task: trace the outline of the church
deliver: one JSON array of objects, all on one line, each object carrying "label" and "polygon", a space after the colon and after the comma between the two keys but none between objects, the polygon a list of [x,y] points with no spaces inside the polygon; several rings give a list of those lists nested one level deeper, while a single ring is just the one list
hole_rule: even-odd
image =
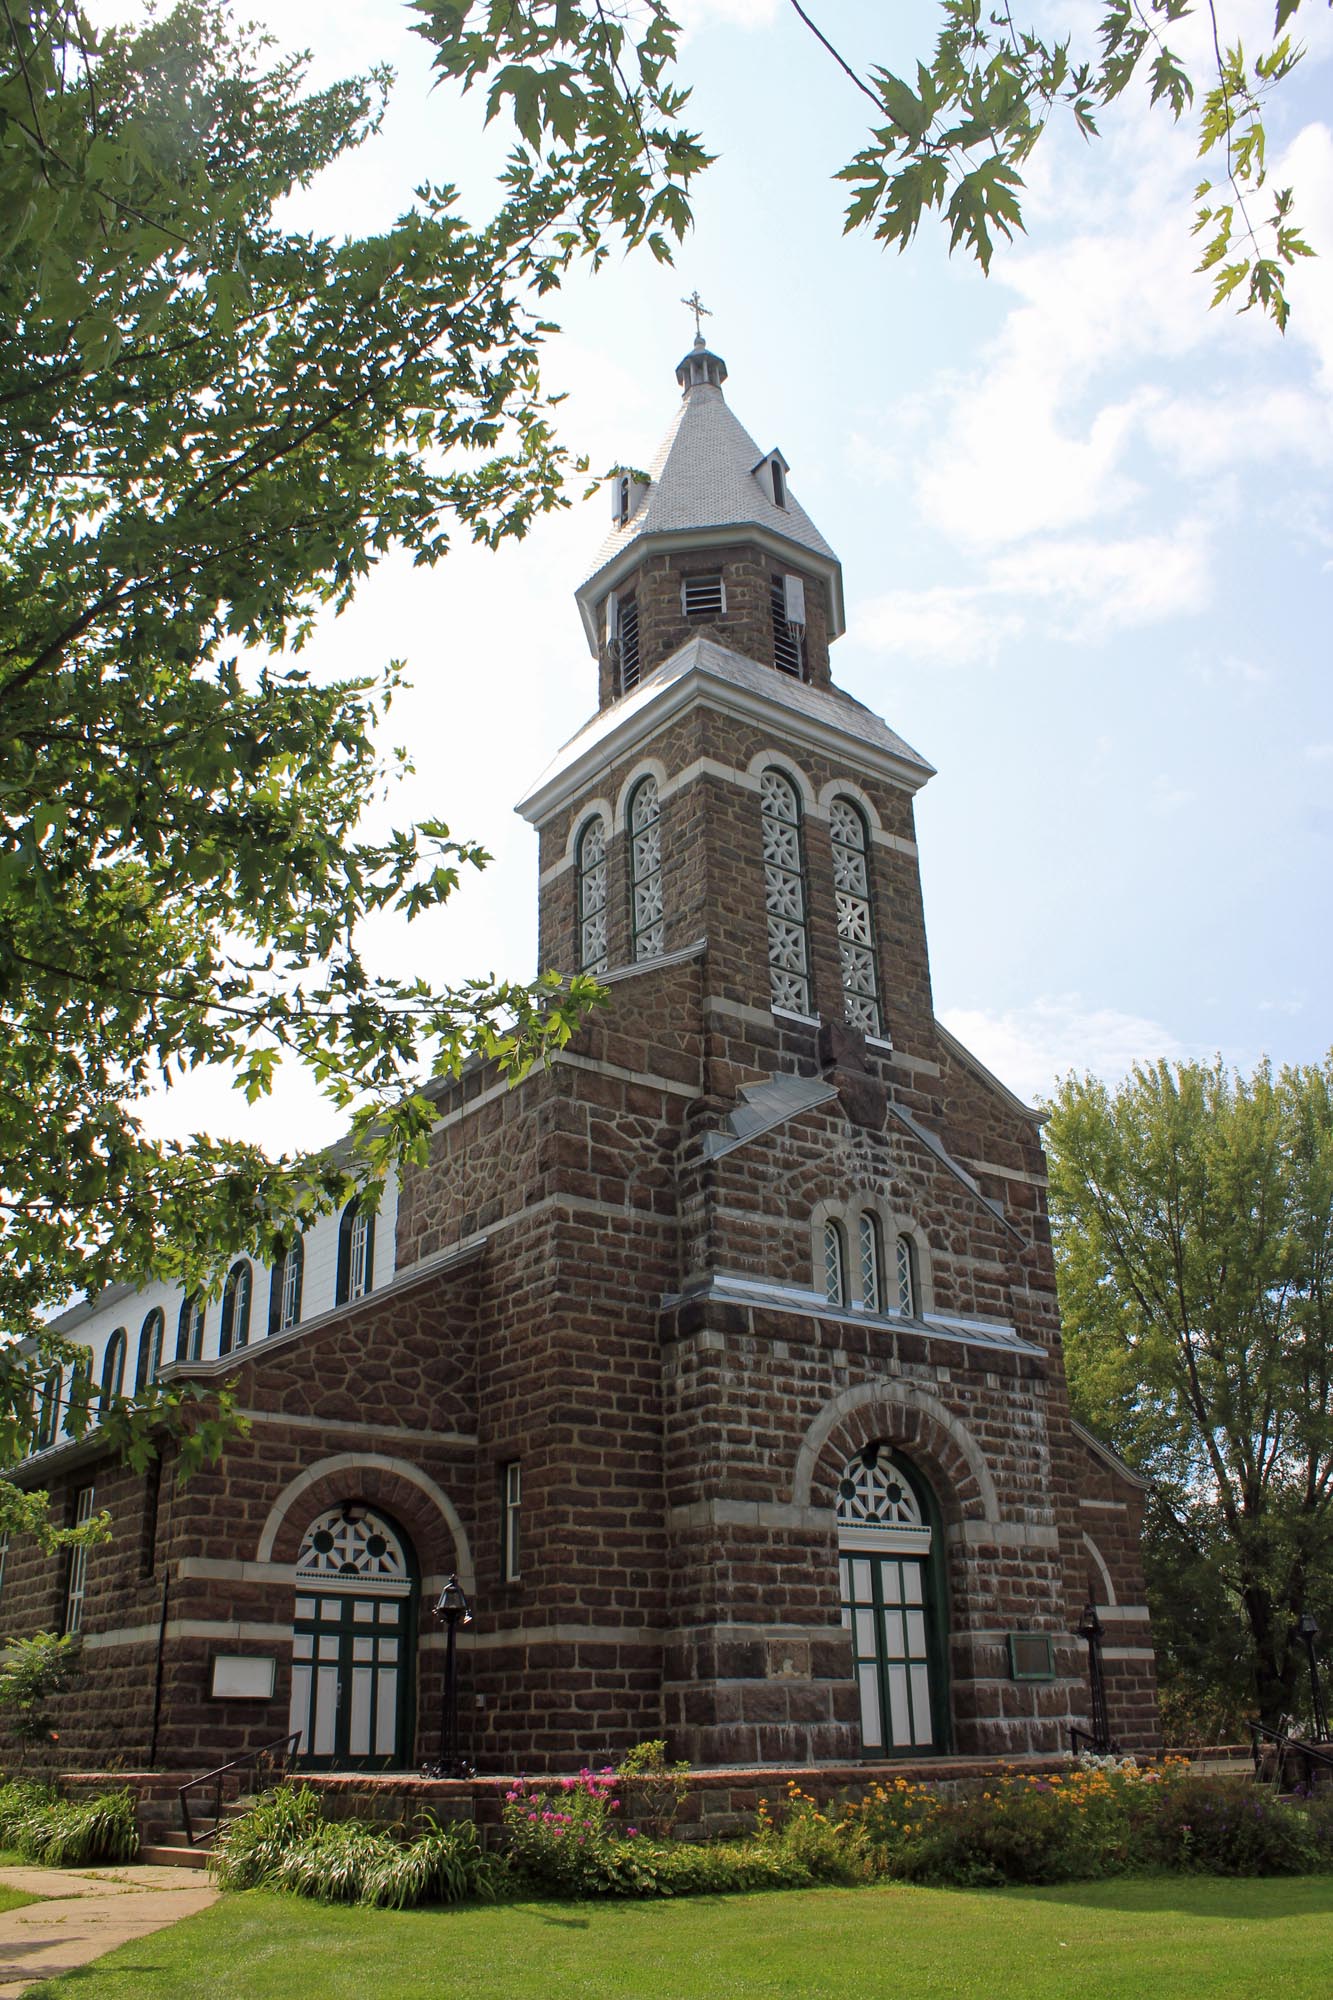
[{"label": "church", "polygon": [[846,625],[841,563],[801,505],[783,453],[755,444],[726,401],[726,363],[698,336],[676,371],[680,400],[649,471],[611,482],[611,526],[575,598],[597,674],[597,709],[518,805],[538,834],[540,966],[595,974],[610,995],[567,1048],[516,1085],[480,1061],[438,1089],[429,1164],[294,1241],[272,1272],[239,1259],[212,1301],[128,1285],[66,1313],[59,1328],[87,1349],[95,1393],[111,1398],[154,1379],[233,1384],[247,1425],[216,1467],[179,1481],[170,1448],[145,1476],[61,1429],[69,1383],[47,1380],[37,1452],[15,1476],[48,1491],[62,1523],[110,1510],[112,1542],[58,1559],[15,1537],[0,1571],[0,1630],[78,1632],[85,1673],[61,1720],[63,1767],[197,1772],[296,1732],[308,1770],[410,1771],[439,1753],[445,1640],[430,1607],[455,1574],[475,1614],[459,1638],[462,1751],[485,1773],[569,1771],[655,1736],[699,1767],[810,1766],[1060,1752],[1091,1718],[1085,1606],[1097,1608],[1109,1730],[1128,1749],[1157,1742],[1153,1657],[1139,1553],[1142,1484],[1072,1420],[1064,1377],[1039,1119],[934,1019],[912,800],[933,768],[884,721],[832,684],[829,652]]}]

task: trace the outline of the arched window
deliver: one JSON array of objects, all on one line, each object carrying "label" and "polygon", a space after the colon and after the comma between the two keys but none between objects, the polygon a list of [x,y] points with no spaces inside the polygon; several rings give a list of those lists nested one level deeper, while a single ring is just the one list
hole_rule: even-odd
[{"label": "arched window", "polygon": [[143,1322],[139,1338],[135,1374],[135,1394],[140,1394],[156,1380],[161,1366],[164,1337],[164,1315],[161,1308],[154,1308],[148,1313]]},{"label": "arched window", "polygon": [[825,1294],[830,1303],[841,1305],[847,1302],[846,1283],[846,1251],[842,1225],[832,1217],[824,1222],[823,1239],[823,1270]]},{"label": "arched window", "polygon": [[191,1293],[183,1299],[179,1312],[176,1351],[177,1362],[197,1360],[202,1357],[205,1328],[205,1311],[196,1294]]},{"label": "arched window", "polygon": [[602,974],[608,969],[606,825],[602,817],[596,814],[584,827],[579,837],[576,862],[579,931],[578,950],[580,970],[594,974]]},{"label": "arched window", "polygon": [[336,1293],[336,1304],[350,1303],[366,1295],[373,1286],[374,1215],[357,1196],[348,1204],[340,1219]]},{"label": "arched window", "polygon": [[862,1211],[858,1218],[858,1278],[859,1302],[866,1311],[879,1312],[883,1309],[881,1241],[878,1219],[869,1211]]},{"label": "arched window", "polygon": [[99,1414],[106,1415],[113,1404],[123,1393],[128,1337],[126,1328],[122,1326],[115,1329],[109,1339],[104,1355],[100,1381]]},{"label": "arched window", "polygon": [[770,768],[761,777],[761,814],[771,998],[774,1007],[809,1016],[810,1010],[809,958],[799,798],[793,783],[780,771]]},{"label": "arched window", "polygon": [[842,985],[846,1020],[868,1035],[880,1034],[876,952],[868,870],[868,830],[860,808],[847,798],[834,798],[830,811],[830,821]]},{"label": "arched window", "polygon": [[897,1238],[896,1251],[897,1302],[898,1311],[904,1315],[914,1317],[918,1315],[920,1303],[919,1273],[916,1244],[910,1236],[901,1233]]},{"label": "arched window", "polygon": [[60,1413],[62,1374],[59,1368],[49,1370],[43,1381],[37,1414],[36,1431],[36,1447],[39,1451],[54,1444]]},{"label": "arched window", "polygon": [[631,794],[627,816],[631,859],[631,923],[635,961],[659,957],[665,949],[665,939],[659,794],[656,779],[649,774],[638,783]]},{"label": "arched window", "polygon": [[223,1355],[247,1345],[249,1340],[253,1275],[250,1261],[242,1259],[233,1264],[226,1279],[222,1298],[219,1354]]},{"label": "arched window", "polygon": [[304,1255],[303,1237],[299,1235],[291,1241],[274,1266],[271,1275],[268,1329],[270,1334],[285,1331],[299,1323],[301,1313]]}]

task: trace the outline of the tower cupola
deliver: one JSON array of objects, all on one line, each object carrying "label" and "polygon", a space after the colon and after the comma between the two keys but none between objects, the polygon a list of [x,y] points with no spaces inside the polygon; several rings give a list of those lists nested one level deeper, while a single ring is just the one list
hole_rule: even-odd
[{"label": "tower cupola", "polygon": [[841,565],[792,490],[787,459],[777,447],[762,451],[731,410],[723,392],[729,368],[698,333],[675,370],[682,397],[670,427],[646,471],[622,464],[610,479],[611,527],[591,572],[576,594],[586,635],[600,668],[600,706],[607,707],[634,689],[692,637],[707,636],[749,660],[815,685],[829,684],[828,646],[845,628]]}]

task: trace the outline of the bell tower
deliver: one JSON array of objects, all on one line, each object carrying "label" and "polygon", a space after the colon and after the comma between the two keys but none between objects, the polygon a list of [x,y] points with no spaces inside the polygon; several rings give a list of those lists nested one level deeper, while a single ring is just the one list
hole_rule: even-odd
[{"label": "bell tower", "polygon": [[700,634],[805,685],[829,685],[829,645],[845,626],[840,563],[791,490],[788,463],[779,448],[762,451],[730,410],[722,390],[729,370],[699,334],[675,370],[681,402],[648,471],[622,466],[607,482],[613,525],[577,598],[588,642],[599,663],[599,705],[604,710],[631,693],[681,646]]}]

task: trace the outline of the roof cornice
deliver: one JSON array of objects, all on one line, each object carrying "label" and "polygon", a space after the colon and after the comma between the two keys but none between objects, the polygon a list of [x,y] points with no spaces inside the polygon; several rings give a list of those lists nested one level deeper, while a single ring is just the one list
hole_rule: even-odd
[{"label": "roof cornice", "polygon": [[706,642],[693,638],[618,705],[620,714],[608,710],[603,728],[580,732],[568,761],[555,763],[514,809],[530,823],[538,826],[582,791],[611,764],[631,754],[638,742],[687,710],[701,704],[737,720],[756,722],[781,733],[783,739],[822,753],[914,793],[933,775],[933,767],[903,746],[900,752],[866,739],[863,710],[850,704],[845,723],[829,715],[815,716],[782,700],[783,678],[774,670],[735,654],[748,668],[772,673],[775,685],[772,695],[736,683],[710,663]]}]

